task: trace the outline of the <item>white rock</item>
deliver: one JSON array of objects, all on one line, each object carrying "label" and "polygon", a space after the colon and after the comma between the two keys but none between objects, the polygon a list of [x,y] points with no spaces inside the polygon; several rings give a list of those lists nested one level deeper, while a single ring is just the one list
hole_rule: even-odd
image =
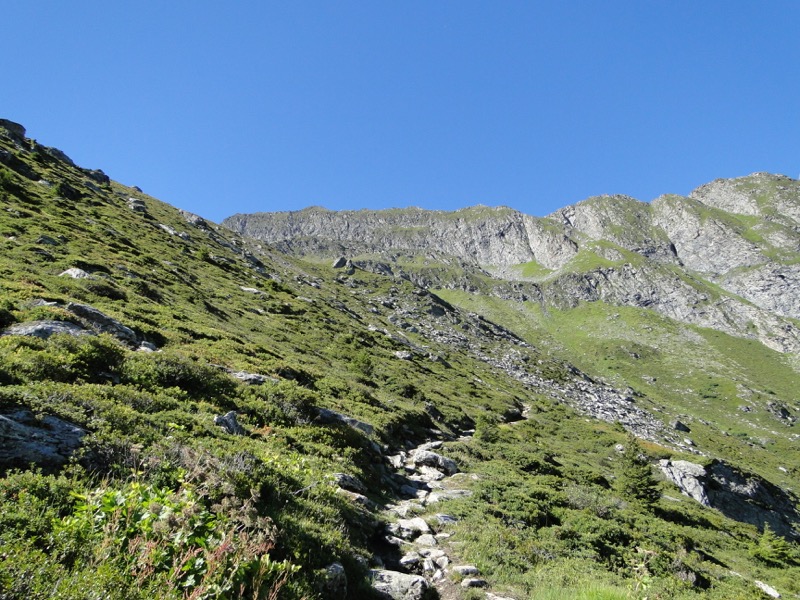
[{"label": "white rock", "polygon": [[759,589],[772,598],[781,598],[781,594],[776,590],[767,584],[758,580],[755,580],[754,583]]}]

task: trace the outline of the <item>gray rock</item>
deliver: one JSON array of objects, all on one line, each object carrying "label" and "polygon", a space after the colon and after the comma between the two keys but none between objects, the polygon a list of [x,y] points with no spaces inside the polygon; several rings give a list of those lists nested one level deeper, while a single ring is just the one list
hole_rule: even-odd
[{"label": "gray rock", "polygon": [[19,409],[14,411],[0,414],[0,465],[3,469],[12,468],[25,468],[33,464],[44,467],[51,467],[63,465],[79,446],[87,431],[82,428],[57,417],[48,415],[37,418],[28,409]]},{"label": "gray rock", "polygon": [[405,462],[407,456],[403,451],[399,454],[387,456],[387,459],[390,465],[395,469],[401,469]]},{"label": "gray rock", "polygon": [[427,533],[416,538],[415,543],[419,546],[430,547],[434,547],[438,545],[438,542],[434,535]]},{"label": "gray rock", "polygon": [[82,335],[93,335],[93,333],[74,323],[63,321],[41,320],[12,325],[3,331],[1,335],[16,335],[36,337],[46,339],[55,334],[67,334],[75,336]]},{"label": "gray rock", "polygon": [[83,169],[84,174],[89,178],[98,183],[102,184],[106,184],[110,183],[110,179],[108,175],[104,173],[104,171],[100,169]]},{"label": "gray rock", "polygon": [[429,586],[426,580],[422,576],[406,574],[387,570],[371,570],[370,575],[372,587],[387,600],[422,600],[426,595]]},{"label": "gray rock", "polygon": [[93,307],[88,305],[70,302],[64,308],[85,322],[94,330],[98,333],[108,333],[124,343],[135,348],[139,346],[140,340],[134,331],[108,315]]},{"label": "gray rock", "polygon": [[331,600],[344,600],[347,596],[347,578],[345,570],[341,563],[335,562],[325,568],[324,581],[323,586],[326,592],[325,597]]},{"label": "gray rock", "polygon": [[335,473],[331,475],[336,484],[343,489],[362,494],[366,493],[367,490],[365,485],[357,478],[347,473]]},{"label": "gray rock", "polygon": [[337,493],[346,497],[352,502],[361,506],[367,510],[372,511],[377,508],[374,502],[362,494],[341,488],[337,488]]},{"label": "gray rock", "polygon": [[75,279],[79,279],[94,278],[91,274],[77,267],[72,268],[68,269],[59,274],[60,277],[70,277]]},{"label": "gray rock", "polygon": [[421,556],[416,552],[411,551],[407,553],[401,557],[399,561],[400,565],[407,569],[412,570],[416,569],[420,564],[422,560]]},{"label": "gray rock", "polygon": [[180,209],[179,208],[179,212],[185,221],[190,224],[203,229],[208,229],[208,223],[201,217],[193,213]]},{"label": "gray rock", "polygon": [[429,534],[431,531],[425,520],[419,517],[408,519],[400,519],[394,523],[390,523],[387,527],[391,533],[404,539],[409,540],[416,538],[421,534]]},{"label": "gray rock", "polygon": [[359,430],[368,435],[372,435],[374,431],[374,427],[369,424],[348,416],[329,409],[321,408],[318,410],[318,414],[316,421],[323,424],[330,424],[338,422],[342,423]]},{"label": "gray rock", "polygon": [[440,454],[425,450],[418,450],[412,453],[411,459],[414,465],[422,465],[438,469],[449,475],[453,475],[459,471],[457,464],[451,459],[444,457]]},{"label": "gray rock", "polygon": [[395,357],[401,360],[410,360],[413,358],[413,354],[411,352],[403,350],[399,350],[394,352]]},{"label": "gray rock", "polygon": [[431,504],[452,499],[470,497],[473,491],[464,489],[444,489],[432,492],[431,492],[425,500],[427,504]]},{"label": "gray rock", "polygon": [[659,461],[659,467],[668,479],[677,485],[681,492],[693,498],[702,504],[716,509],[728,517],[741,522],[749,523],[761,529],[766,522],[773,531],[783,536],[791,538],[797,536],[800,525],[800,515],[791,494],[753,474],[743,472],[719,460],[713,460],[706,469],[700,465],[686,461],[671,461],[666,459]]},{"label": "gray rock", "polygon": [[243,371],[231,372],[230,374],[235,378],[249,385],[261,385],[269,382],[271,383],[275,383],[279,382],[276,378],[270,377],[262,374],[250,373]]},{"label": "gray rock", "polygon": [[51,246],[61,246],[62,242],[50,236],[42,235],[37,238],[36,243],[39,244]]},{"label": "gray rock", "polygon": [[240,286],[240,289],[245,292],[258,295],[264,295],[264,292],[256,288],[248,287],[244,286]]},{"label": "gray rock", "polygon": [[342,256],[341,256],[336,259],[332,263],[331,267],[335,269],[339,269],[343,268],[347,265],[347,261],[348,262],[346,258]]},{"label": "gray rock", "polygon": [[670,426],[673,430],[687,433],[692,430],[685,424],[679,420],[675,418],[670,424]]},{"label": "gray rock", "polygon": [[441,513],[437,513],[436,516],[437,521],[442,525],[454,524],[458,522],[458,519],[450,515]]},{"label": "gray rock", "polygon": [[418,498],[418,493],[421,489],[413,485],[409,484],[405,484],[401,486],[399,491],[400,495],[406,498]]},{"label": "gray rock", "polygon": [[238,422],[235,411],[230,411],[224,415],[219,415],[214,417],[214,424],[223,428],[228,433],[234,435],[246,435],[246,431]]},{"label": "gray rock", "polygon": [[710,502],[706,493],[704,482],[707,472],[701,465],[682,460],[674,461],[667,459],[663,459],[659,461],[659,467],[668,480],[672,481],[680,490],[684,494],[694,499],[701,504],[705,506],[710,506]]},{"label": "gray rock", "polygon": [[461,586],[465,588],[483,588],[488,587],[488,583],[486,580],[478,578],[466,578],[461,581]]},{"label": "gray rock", "polygon": [[129,198],[127,202],[128,207],[134,212],[139,213],[146,213],[147,209],[146,204],[142,200],[134,198]]},{"label": "gray rock", "polygon": [[481,573],[476,566],[472,565],[459,565],[451,567],[451,571],[460,575],[465,576],[477,575]]},{"label": "gray rock", "polygon": [[421,465],[418,469],[419,477],[421,481],[427,482],[431,482],[440,481],[446,477],[442,472],[437,469],[425,465]]}]

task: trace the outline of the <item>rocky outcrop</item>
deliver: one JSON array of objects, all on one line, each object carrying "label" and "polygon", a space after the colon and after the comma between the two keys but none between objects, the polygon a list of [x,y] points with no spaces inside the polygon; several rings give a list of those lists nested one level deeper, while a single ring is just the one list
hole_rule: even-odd
[{"label": "rocky outcrop", "polygon": [[89,305],[71,302],[66,304],[65,309],[70,312],[83,321],[92,329],[98,333],[107,333],[118,339],[127,345],[134,347],[138,347],[141,341],[134,331],[117,320],[109,316],[97,309]]},{"label": "rocky outcrop", "polygon": [[664,459],[659,462],[659,467],[668,480],[672,481],[684,494],[693,498],[702,504],[716,509],[729,518],[754,525],[760,529],[766,524],[775,532],[783,536],[794,539],[800,537],[800,514],[796,508],[797,500],[778,487],[753,474],[746,473],[722,461],[714,460],[707,467],[686,461]]},{"label": "rocky outcrop", "polygon": [[64,305],[54,302],[45,302],[39,299],[38,304],[60,307],[71,313],[78,323],[65,321],[45,320],[32,321],[13,325],[2,331],[1,335],[19,335],[37,337],[44,339],[57,334],[66,334],[75,336],[84,335],[94,335],[104,333],[111,335],[130,348],[145,351],[153,351],[158,350],[153,344],[143,339],[131,329],[120,322],[92,306],[84,304],[71,302]]},{"label": "rocky outcrop", "polygon": [[64,464],[79,446],[87,431],[60,418],[50,415],[36,416],[29,410],[21,408],[0,415],[0,469],[15,468],[26,468],[33,464],[46,468],[56,467]]},{"label": "rocky outcrop", "polygon": [[214,424],[220,427],[228,433],[234,435],[246,435],[246,430],[238,423],[237,416],[235,411],[230,411],[224,415],[219,415],[214,417]]},{"label": "rocky outcrop", "polygon": [[1,335],[15,335],[36,337],[42,339],[47,339],[53,335],[60,334],[66,334],[74,336],[92,334],[79,325],[70,322],[49,320],[37,320],[13,325],[5,329]]}]

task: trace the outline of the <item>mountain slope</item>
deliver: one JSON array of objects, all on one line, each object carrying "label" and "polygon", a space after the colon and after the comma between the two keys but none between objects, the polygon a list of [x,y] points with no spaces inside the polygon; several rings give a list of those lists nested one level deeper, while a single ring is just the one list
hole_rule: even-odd
[{"label": "mountain slope", "polygon": [[[476,207],[450,213],[412,209],[384,211],[347,211],[336,213],[317,208],[291,213],[235,215],[223,221],[227,227],[298,255],[332,257],[345,254],[356,260],[392,251],[419,256],[442,254],[457,258],[474,269],[488,270],[500,279],[525,282],[526,295],[560,307],[578,300],[603,300],[613,304],[651,308],[668,317],[739,336],[758,339],[772,349],[794,353],[800,350],[800,300],[794,291],[800,283],[800,183],[783,176],[757,174],[729,182],[720,180],[697,189],[689,198],[665,195],[649,205],[624,196],[600,196],[566,207],[545,218],[536,218],[505,208]],[[439,283],[446,287],[453,284],[446,276]]]},{"label": "mountain slope", "polygon": [[[74,164],[63,153],[28,140],[21,125],[0,121],[0,598],[286,597],[297,598],[475,597],[483,592],[461,586],[473,570],[453,568],[469,561],[492,592],[508,597],[593,597],[624,598],[647,585],[649,597],[753,598],[759,579],[787,593],[797,593],[796,500],[798,461],[792,449],[795,407],[787,357],[758,344],[671,321],[639,309],[620,309],[615,326],[595,331],[597,302],[565,311],[501,299],[532,281],[499,281],[465,258],[445,257],[442,250],[422,259],[398,247],[398,263],[373,255],[365,266],[337,268],[281,253]],[[642,457],[672,472],[689,460],[708,507],[657,477]],[[680,374],[688,357],[654,347],[669,335],[692,342],[691,360],[714,360],[715,372]],[[455,275],[459,289],[434,293],[391,271],[393,267],[435,282]],[[748,412],[734,410],[726,422],[711,422],[735,404],[727,377],[737,377],[735,394],[748,394]],[[636,360],[648,361],[664,388],[637,377]],[[587,313],[580,333],[566,326],[581,310]],[[670,422],[678,416],[691,429],[692,443]],[[693,391],[703,385],[708,402],[692,403]],[[495,294],[461,296],[469,285]],[[656,328],[648,338],[635,335],[639,325]],[[744,353],[760,364],[735,364]],[[577,235],[554,220],[553,231]],[[583,335],[594,345],[582,357]]]}]

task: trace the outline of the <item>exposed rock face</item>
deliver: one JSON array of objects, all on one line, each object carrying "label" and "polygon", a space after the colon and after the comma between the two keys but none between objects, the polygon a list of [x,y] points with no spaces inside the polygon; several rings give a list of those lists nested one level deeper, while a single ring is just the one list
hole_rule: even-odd
[{"label": "exposed rock face", "polygon": [[42,339],[46,339],[53,335],[64,333],[74,336],[92,334],[80,326],[70,322],[46,320],[40,320],[12,325],[3,331],[1,335],[16,335],[37,337]]},{"label": "exposed rock face", "polygon": [[[413,208],[382,211],[329,211],[318,207],[296,212],[231,216],[222,223],[229,228],[276,245],[278,249],[294,254],[327,256],[332,260],[348,254],[355,266],[392,276],[405,277],[424,287],[458,287],[473,291],[476,280],[492,287],[497,295],[531,299],[560,307],[571,306],[580,301],[597,301],[646,308],[685,323],[714,328],[733,335],[754,338],[779,352],[800,352],[800,330],[787,318],[800,319],[800,264],[800,183],[785,176],[758,173],[747,177],[716,181],[698,188],[687,197],[663,196],[649,204],[624,196],[598,196],[567,207],[541,219],[507,208],[474,207],[450,213]],[[523,276],[525,264],[539,265],[535,283]],[[409,269],[402,264],[413,261],[423,257],[426,266]],[[504,280],[516,281],[514,292]]]},{"label": "exposed rock face", "polygon": [[677,485],[682,492],[704,505],[715,508],[730,518],[762,528],[766,522],[774,532],[795,539],[799,536],[800,516],[796,508],[796,499],[789,496],[786,492],[755,475],[744,473],[721,461],[714,461],[706,468],[700,465],[686,461],[671,461],[667,459],[659,461],[659,467],[668,479]]},{"label": "exposed rock face", "polygon": [[123,342],[133,347],[138,347],[140,341],[135,332],[115,319],[105,314],[99,310],[89,305],[69,302],[64,308],[88,323],[93,329],[99,333],[108,333]]},{"label": "exposed rock face", "polygon": [[25,468],[33,463],[43,467],[53,467],[62,465],[80,445],[82,438],[88,433],[83,429],[54,416],[44,416],[37,419],[32,412],[25,408],[0,415],[0,468]]},{"label": "exposed rock face", "polygon": [[230,411],[224,415],[219,415],[214,418],[214,424],[220,426],[228,433],[234,435],[246,435],[246,431],[238,422],[235,411]]}]

